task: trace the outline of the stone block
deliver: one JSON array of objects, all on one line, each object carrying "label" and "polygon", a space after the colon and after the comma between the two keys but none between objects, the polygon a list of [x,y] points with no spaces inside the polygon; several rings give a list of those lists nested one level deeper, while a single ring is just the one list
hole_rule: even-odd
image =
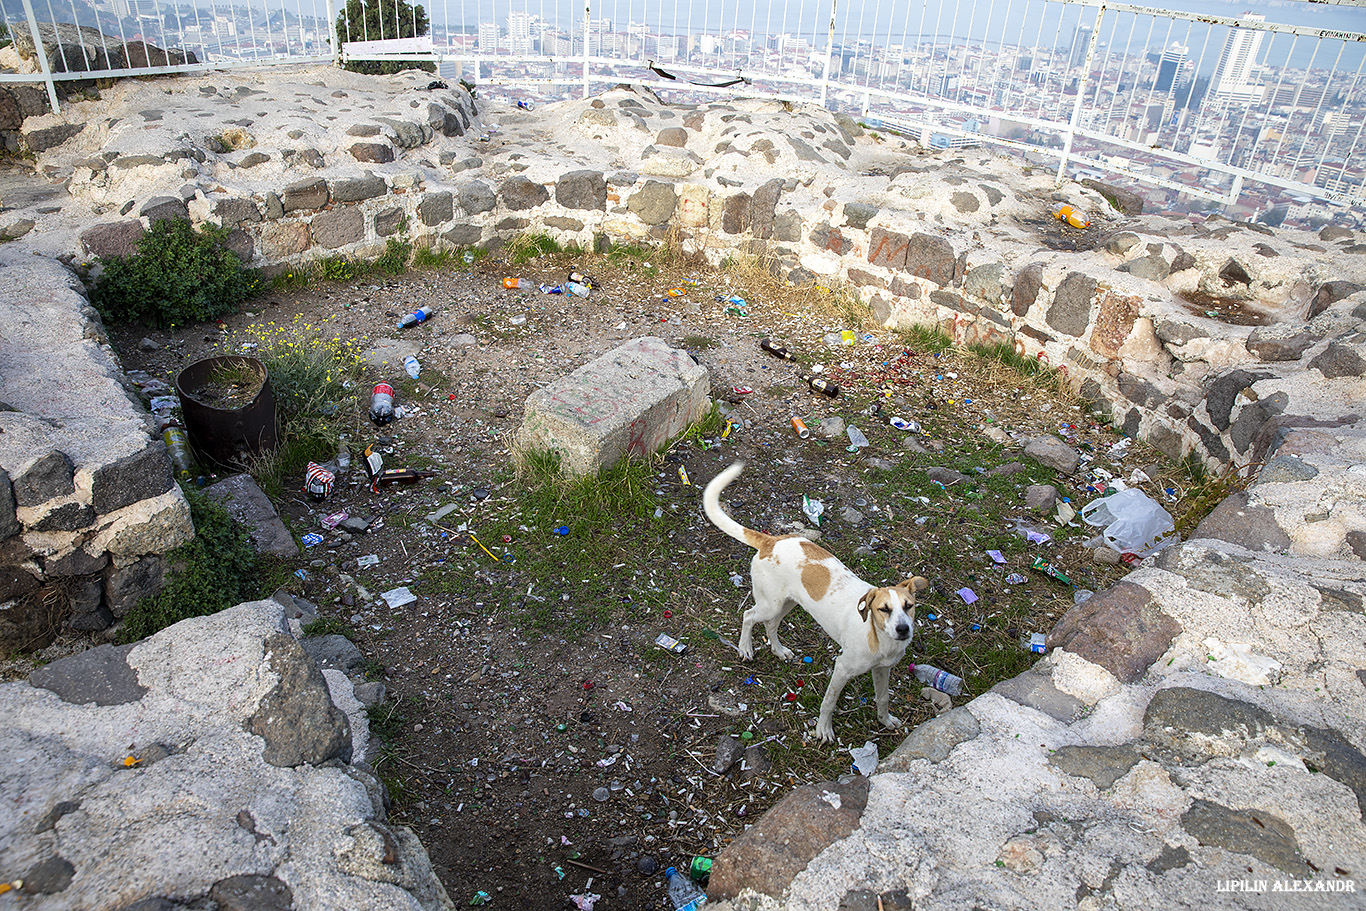
[{"label": "stone block", "polygon": [[555,197],[558,204],[570,209],[601,210],[606,207],[606,182],[602,172],[593,170],[577,170],[563,174],[557,181],[555,187]]},{"label": "stone block", "polygon": [[824,782],[801,786],[787,795],[755,824],[724,848],[713,864],[707,892],[712,901],[735,898],[745,888],[776,898],[782,897],[795,877],[825,848],[855,831],[868,801],[869,779],[860,775],[848,782]]},{"label": "stone block", "polygon": [[472,246],[478,244],[482,240],[483,234],[482,228],[478,225],[465,223],[467,224],[457,224],[442,234],[442,239],[448,243],[458,246]]},{"label": "stone block", "polygon": [[526,403],[524,422],[516,437],[521,450],[558,452],[563,468],[577,474],[590,474],[615,463],[622,455],[647,457],[707,412],[710,387],[708,373],[685,352],[672,349],[660,338],[644,337],[629,341],[544,388],[533,392]]},{"label": "stone block", "polygon": [[245,721],[246,730],[263,738],[265,742],[264,759],[271,765],[290,768],[306,765],[318,765],[336,757],[349,762],[352,744],[347,716],[334,706],[323,673],[292,637],[284,634],[274,634],[266,640],[266,660],[278,679],[276,686],[263,698],[257,712]]},{"label": "stone block", "polygon": [[55,498],[74,494],[74,467],[70,458],[63,452],[52,450],[17,471],[13,479],[13,491],[17,505],[21,507],[36,507]]},{"label": "stone block", "polygon": [[156,594],[163,587],[165,570],[165,559],[157,555],[150,555],[123,566],[111,565],[106,567],[103,574],[104,594],[103,598],[105,605],[116,619],[124,617],[136,604],[140,598]]},{"label": "stone block", "polygon": [[1182,628],[1178,622],[1158,608],[1148,590],[1136,584],[1122,581],[1068,610],[1046,638],[1049,649],[1061,648],[1103,667],[1124,683],[1132,683],[1142,678],[1151,664],[1164,654]]},{"label": "stone block", "polygon": [[526,210],[541,205],[550,198],[549,191],[541,184],[524,177],[517,176],[505,179],[500,185],[498,191],[506,208],[516,211]]},{"label": "stone block", "polygon": [[387,208],[375,214],[374,220],[375,232],[380,237],[388,237],[398,232],[404,221],[405,213],[403,209],[395,206]]},{"label": "stone block", "polygon": [[232,229],[222,243],[225,248],[236,255],[243,264],[251,262],[255,254],[255,244],[252,236],[240,228]]},{"label": "stone block", "polygon": [[20,532],[21,527],[16,517],[16,504],[14,496],[12,483],[8,472],[0,467],[0,542]]},{"label": "stone block", "polygon": [[306,638],[302,641],[302,648],[322,670],[338,670],[348,674],[360,668],[364,661],[362,653],[347,637],[337,634],[331,634],[322,636]]},{"label": "stone block", "polygon": [[347,151],[359,162],[380,164],[392,162],[395,158],[394,150],[388,142],[364,142],[352,144]]},{"label": "stone block", "polygon": [[1097,287],[1095,280],[1081,273],[1071,272],[1061,283],[1055,293],[1053,302],[1047,311],[1046,324],[1056,331],[1076,337],[1083,335],[1090,323],[1090,311]]},{"label": "stone block", "polygon": [[298,544],[290,534],[269,500],[250,476],[245,474],[233,476],[205,488],[203,493],[222,504],[233,517],[246,526],[253,544],[259,552],[289,558],[299,556]]},{"label": "stone block", "polygon": [[85,127],[85,123],[60,123],[55,125],[23,131],[23,138],[30,151],[36,154],[54,148],[82,131]]},{"label": "stone block", "polygon": [[418,205],[418,214],[423,224],[430,227],[438,226],[452,219],[454,213],[453,196],[452,192],[425,193]]},{"label": "stone block", "polygon": [[162,220],[188,219],[189,215],[188,208],[185,202],[177,197],[165,196],[159,196],[151,199],[139,209],[139,216],[146,218],[152,223]]},{"label": "stone block", "polygon": [[869,222],[880,210],[875,206],[866,203],[854,202],[845,204],[844,209],[845,224],[852,229],[865,230]]},{"label": "stone block", "polygon": [[913,761],[923,759],[936,763],[943,761],[958,744],[977,737],[981,731],[980,725],[968,709],[960,706],[937,718],[931,719],[916,726],[886,760],[879,765],[879,772],[905,772]]},{"label": "stone block", "polygon": [[957,265],[957,259],[951,244],[947,239],[933,235],[917,233],[910,237],[906,251],[905,270],[914,276],[944,286],[950,285],[954,281]]},{"label": "stone block", "polygon": [[329,189],[326,181],[319,177],[294,182],[285,187],[282,198],[283,211],[287,213],[295,211],[322,209],[329,201]]},{"label": "stone block", "polygon": [[743,233],[749,226],[750,204],[751,200],[749,194],[739,193],[726,198],[723,203],[721,229],[725,234],[736,234]]},{"label": "stone block", "polygon": [[347,178],[335,180],[330,183],[331,198],[336,202],[342,203],[349,202],[357,202],[385,195],[388,189],[384,179],[367,171],[363,176],[354,178]]},{"label": "stone block", "polygon": [[900,271],[905,268],[910,239],[906,235],[881,228],[874,228],[871,234],[869,245],[868,260],[870,264]]},{"label": "stone block", "polygon": [[130,455],[101,466],[94,471],[92,481],[92,504],[97,514],[104,515],[139,501],[165,493],[174,483],[171,473],[171,464],[164,444],[156,442]]},{"label": "stone block", "polygon": [[29,677],[29,683],[57,694],[65,702],[78,705],[92,704],[103,706],[124,704],[137,701],[148,691],[139,683],[137,674],[127,663],[128,653],[136,646],[128,645],[117,647],[106,644],[54,661],[35,670]]},{"label": "stone block", "polygon": [[303,222],[270,222],[261,231],[261,247],[263,255],[270,259],[285,259],[306,251],[311,245],[311,235],[309,225]]},{"label": "stone block", "polygon": [[360,242],[365,238],[365,219],[362,210],[356,207],[347,207],[318,213],[312,220],[311,231],[313,239],[317,245],[326,249],[335,249]]},{"label": "stone block", "polygon": [[80,236],[82,246],[88,256],[106,259],[116,257],[130,257],[136,254],[138,243],[147,231],[139,219],[129,219],[122,221],[95,225],[83,231]]},{"label": "stone block", "polygon": [[632,194],[627,201],[627,209],[634,213],[647,225],[658,225],[667,223],[679,205],[678,196],[672,184],[660,181],[648,180],[640,190]]},{"label": "stone block", "polygon": [[773,237],[776,207],[785,182],[777,177],[766,182],[755,190],[750,201],[749,220],[750,229],[755,237],[765,239]]},{"label": "stone block", "polygon": [[486,183],[477,180],[463,181],[456,187],[457,201],[462,211],[470,215],[478,214],[492,210],[497,202],[497,196],[493,189]]}]

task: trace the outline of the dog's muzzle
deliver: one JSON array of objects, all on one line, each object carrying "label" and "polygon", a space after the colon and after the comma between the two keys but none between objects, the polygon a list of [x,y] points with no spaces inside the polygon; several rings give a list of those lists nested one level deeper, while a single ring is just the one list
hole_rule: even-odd
[{"label": "dog's muzzle", "polygon": [[894,635],[897,640],[905,640],[911,638],[911,628],[907,625],[905,626],[899,625],[895,628]]}]

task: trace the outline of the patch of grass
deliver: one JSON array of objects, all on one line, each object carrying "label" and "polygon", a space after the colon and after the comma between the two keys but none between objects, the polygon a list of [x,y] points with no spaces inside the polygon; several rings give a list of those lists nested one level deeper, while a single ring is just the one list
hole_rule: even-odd
[{"label": "patch of grass", "polygon": [[1211,474],[1204,469],[1203,464],[1193,453],[1182,462],[1180,467],[1188,479],[1188,486],[1180,500],[1181,508],[1172,518],[1183,541],[1188,539],[1200,522],[1231,494],[1246,489],[1259,466],[1253,465],[1241,471],[1227,470],[1220,474]]},{"label": "patch of grass", "polygon": [[303,637],[319,637],[329,635],[340,635],[352,640],[354,634],[350,627],[341,621],[331,617],[320,617],[302,626]]},{"label": "patch of grass", "polygon": [[705,350],[710,349],[716,346],[715,340],[709,337],[693,335],[684,337],[682,341],[684,348],[692,350]]},{"label": "patch of grass", "polygon": [[409,241],[391,237],[386,240],[385,252],[375,259],[372,265],[372,270],[390,275],[400,275],[405,271],[412,253],[412,245]]},{"label": "patch of grass", "polygon": [[[279,497],[283,477],[302,471],[308,461],[326,461],[336,453],[341,435],[360,427],[362,407],[357,393],[363,362],[360,343],[353,339],[338,339],[298,316],[288,326],[274,323],[256,324],[223,340],[222,347],[230,352],[240,350],[262,361],[269,371],[278,413],[278,446],[273,452],[260,455],[248,467],[268,495]],[[256,347],[243,349],[249,343]]]},{"label": "patch of grass", "polygon": [[452,270],[467,271],[477,262],[487,258],[489,251],[476,247],[464,247],[436,249],[431,247],[418,247],[412,257],[412,265],[415,269],[448,271]]},{"label": "patch of grass", "polygon": [[277,291],[297,291],[305,288],[313,283],[313,273],[310,268],[296,267],[277,274],[270,281],[270,287]]},{"label": "patch of grass", "polygon": [[954,347],[953,339],[937,327],[923,324],[897,330],[897,335],[902,346],[914,350],[921,350],[930,352],[945,351]]},{"label": "patch of grass", "polygon": [[138,641],[186,618],[212,614],[232,606],[264,595],[256,554],[245,529],[219,504],[192,487],[181,486],[190,507],[196,537],[171,551],[166,560],[170,568],[165,586],[157,595],[142,598],[126,616],[119,630],[119,642],[124,643]]},{"label": "patch of grass", "polygon": [[509,261],[516,265],[524,264],[539,258],[564,253],[564,249],[552,236],[538,232],[526,232],[515,237],[507,244],[506,251]]},{"label": "patch of grass", "polygon": [[313,265],[319,280],[334,282],[344,282],[353,280],[363,273],[363,269],[351,258],[344,256],[323,257]]},{"label": "patch of grass", "polygon": [[198,232],[186,219],[161,219],[138,241],[137,253],[130,257],[113,257],[104,261],[104,269],[93,285],[90,301],[105,321],[111,324],[138,323],[160,326],[171,326],[208,321],[233,310],[260,291],[262,281],[258,271],[245,267],[239,258],[226,244],[229,232],[223,228],[207,224]]}]

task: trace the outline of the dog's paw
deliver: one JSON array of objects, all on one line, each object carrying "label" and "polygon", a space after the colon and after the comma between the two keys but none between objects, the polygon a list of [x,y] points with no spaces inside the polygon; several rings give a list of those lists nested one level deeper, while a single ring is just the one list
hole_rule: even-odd
[{"label": "dog's paw", "polygon": [[777,646],[773,648],[773,652],[777,657],[786,662],[794,661],[797,657],[793,651],[785,646]]},{"label": "dog's paw", "polygon": [[903,724],[901,720],[896,716],[888,714],[880,720],[884,727],[891,729],[899,729]]},{"label": "dog's paw", "polygon": [[835,738],[832,723],[823,719],[818,721],[815,732],[818,739],[825,742],[832,742]]}]

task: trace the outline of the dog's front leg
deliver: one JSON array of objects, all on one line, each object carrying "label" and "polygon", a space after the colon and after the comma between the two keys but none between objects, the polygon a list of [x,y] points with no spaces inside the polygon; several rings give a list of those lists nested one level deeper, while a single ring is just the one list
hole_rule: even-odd
[{"label": "dog's front leg", "polygon": [[849,668],[843,654],[836,662],[832,672],[832,678],[822,701],[816,731],[817,736],[820,740],[828,742],[835,740],[832,721],[834,710],[844,688],[855,675]]},{"label": "dog's front leg", "polygon": [[875,666],[871,672],[875,693],[875,699],[879,720],[886,728],[895,729],[901,727],[902,721],[889,713],[890,690],[889,683],[891,666]]}]

